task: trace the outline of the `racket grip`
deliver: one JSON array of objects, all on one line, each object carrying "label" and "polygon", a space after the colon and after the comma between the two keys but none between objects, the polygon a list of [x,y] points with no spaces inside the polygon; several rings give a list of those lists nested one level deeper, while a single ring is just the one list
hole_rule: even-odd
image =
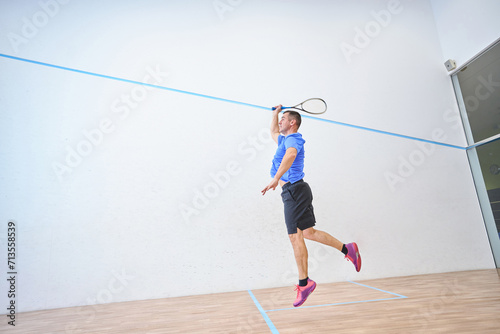
[{"label": "racket grip", "polygon": [[[281,109],[284,110],[282,109],[287,109],[291,107],[283,107],[282,105]],[[276,110],[276,108],[274,107],[270,108],[273,110]]]}]

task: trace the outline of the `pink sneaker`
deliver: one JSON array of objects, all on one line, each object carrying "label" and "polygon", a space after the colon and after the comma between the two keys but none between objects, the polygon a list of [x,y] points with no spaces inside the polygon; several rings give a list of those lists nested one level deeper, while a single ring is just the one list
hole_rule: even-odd
[{"label": "pink sneaker", "polygon": [[348,252],[345,258],[351,261],[354,265],[357,272],[359,272],[361,268],[361,256],[360,256],[357,244],[353,242],[353,243],[346,244],[346,248],[348,249]]},{"label": "pink sneaker", "polygon": [[313,280],[309,279],[308,280],[307,286],[301,287],[298,285],[296,285],[295,291],[297,291],[297,297],[294,303],[293,304],[294,307],[298,307],[302,305],[307,299],[309,295],[313,292],[316,286],[316,284]]}]

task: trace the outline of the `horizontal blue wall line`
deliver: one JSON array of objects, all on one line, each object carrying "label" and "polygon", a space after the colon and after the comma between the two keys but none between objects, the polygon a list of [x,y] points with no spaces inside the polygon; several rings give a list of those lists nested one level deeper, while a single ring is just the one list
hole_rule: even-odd
[{"label": "horizontal blue wall line", "polygon": [[62,66],[27,59],[3,54],[0,54],[1,58],[2,57],[25,62],[54,68],[77,73],[119,81],[151,87],[170,91],[205,98],[217,100],[225,102],[233,103],[250,107],[258,108],[262,109],[271,110],[271,108],[256,105],[222,98],[177,89],[173,88],[146,83],[102,74],[80,70]]},{"label": "horizontal blue wall line", "polygon": [[[13,56],[0,53],[1,57],[34,64],[58,69],[108,79],[146,86],[194,96],[226,102],[240,105],[250,107],[267,110],[271,110],[272,108],[233,100],[207,95],[168,87],[146,83],[107,75],[81,70],[71,68],[37,61]],[[419,138],[371,128],[325,119],[303,114],[302,117],[329,123],[353,128],[402,138],[448,147],[463,150],[467,150],[478,146],[479,145],[474,146],[464,147],[440,142]],[[481,143],[482,146],[489,142]]]},{"label": "horizontal blue wall line", "polygon": [[440,142],[419,138],[395,133],[391,132],[364,127],[336,121],[314,117],[307,115],[302,115],[302,117],[314,119],[330,123],[349,127],[358,129],[387,135],[413,140],[429,143],[442,146],[454,148],[463,150],[467,150],[469,148],[460,146]]}]

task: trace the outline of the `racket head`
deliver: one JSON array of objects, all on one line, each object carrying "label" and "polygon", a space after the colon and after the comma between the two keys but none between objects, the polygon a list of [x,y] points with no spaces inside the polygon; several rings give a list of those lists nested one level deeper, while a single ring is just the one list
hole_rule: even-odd
[{"label": "racket head", "polygon": [[311,114],[321,114],[325,113],[327,109],[327,105],[325,101],[323,99],[319,98],[310,98],[300,103],[295,106],[287,108],[285,109],[293,109],[305,112]]}]

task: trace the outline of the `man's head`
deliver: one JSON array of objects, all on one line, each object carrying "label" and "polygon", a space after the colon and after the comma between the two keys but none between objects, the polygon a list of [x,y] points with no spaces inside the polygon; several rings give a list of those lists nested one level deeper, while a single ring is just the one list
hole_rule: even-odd
[{"label": "man's head", "polygon": [[288,110],[284,112],[282,117],[279,123],[280,129],[280,133],[284,135],[286,135],[292,133],[297,132],[301,124],[301,115],[297,112],[292,110]]}]

